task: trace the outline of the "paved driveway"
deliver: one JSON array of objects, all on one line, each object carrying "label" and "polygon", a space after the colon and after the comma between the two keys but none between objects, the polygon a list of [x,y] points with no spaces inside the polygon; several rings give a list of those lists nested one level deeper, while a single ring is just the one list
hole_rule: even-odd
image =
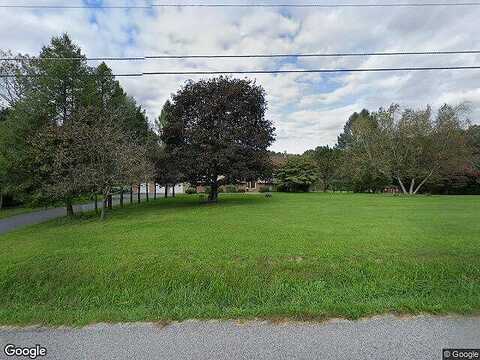
[{"label": "paved driveway", "polygon": [[296,323],[274,324],[263,322],[252,322],[240,323],[229,321],[190,321],[169,325],[165,327],[147,323],[107,325],[103,324],[76,329],[68,328],[49,329],[45,328],[0,328],[0,359],[8,359],[2,351],[6,344],[26,346],[43,345],[47,350],[47,356],[39,359],[73,360],[82,359],[113,359],[120,360],[143,359],[193,360],[212,359],[276,359],[346,359],[391,360],[395,359],[410,360],[442,360],[442,348],[480,348],[480,317],[435,317],[425,316],[403,319],[387,316],[357,321],[338,320],[325,323]]},{"label": "paved driveway", "polygon": [[[24,226],[36,224],[61,217],[66,216],[66,210],[63,206],[59,208],[54,208],[18,215],[3,219],[0,219],[0,235]],[[94,210],[94,203],[88,203],[90,204],[76,205],[74,207],[74,212],[85,212]],[[119,205],[119,196],[113,197],[113,205]],[[129,196],[128,193],[125,197],[125,203],[129,203]],[[99,200],[98,206],[101,208],[103,204]],[[133,201],[137,201],[136,193]],[[145,199],[145,195],[142,193],[142,199]],[[153,199],[152,195],[149,196]]]}]

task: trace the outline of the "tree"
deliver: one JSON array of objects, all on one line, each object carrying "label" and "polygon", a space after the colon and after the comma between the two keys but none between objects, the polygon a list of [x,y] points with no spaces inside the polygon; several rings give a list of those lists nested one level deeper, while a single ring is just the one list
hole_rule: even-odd
[{"label": "tree", "polygon": [[354,112],[349,118],[347,122],[344,127],[343,132],[338,136],[336,148],[342,149],[346,149],[352,144],[353,140],[352,130],[355,124],[360,121],[373,121],[372,116],[367,109],[363,109],[360,113]]},{"label": "tree", "polygon": [[[1,155],[5,152],[0,149],[0,210],[3,208],[3,199],[6,192],[6,188],[8,183],[7,168],[7,162],[4,156]],[[8,110],[0,108],[0,134],[3,133],[3,126],[7,116]],[[1,149],[3,143],[0,135],[0,147]]]},{"label": "tree", "polygon": [[[172,185],[174,190],[175,185],[182,181],[184,177],[181,164],[183,160],[180,153],[173,151],[167,151],[168,147],[160,141],[155,152],[156,156],[154,161],[155,167],[155,182],[164,185],[165,191],[165,197],[167,197],[169,185]],[[164,105],[161,113],[156,122],[157,130],[159,134],[162,134],[164,130],[169,132],[169,122],[172,118],[172,104],[168,99]]]},{"label": "tree", "polygon": [[[26,58],[15,69],[8,61],[4,67],[18,76],[7,82],[2,82],[1,91],[4,95],[2,99],[10,105],[7,119],[4,125],[2,139],[1,156],[6,160],[8,173],[12,189],[19,193],[27,193],[38,199],[45,193],[43,186],[35,177],[34,157],[35,149],[28,148],[34,144],[45,147],[47,143],[40,144],[38,140],[38,134],[42,133],[49,134],[50,138],[59,133],[55,132],[52,127],[60,127],[73,121],[77,110],[85,106],[86,95],[88,91],[89,69],[79,47],[74,44],[66,34],[60,37],[54,37],[49,45],[42,48],[39,58]],[[51,58],[79,58],[74,61],[52,61]],[[27,78],[23,75],[34,75]]]},{"label": "tree", "polygon": [[[95,189],[80,186],[80,180],[87,184],[97,170],[89,166],[88,148],[81,145],[77,140],[92,145],[89,141],[100,129],[118,139],[115,133],[119,128],[130,142],[142,149],[140,153],[133,156],[148,156],[138,161],[140,165],[148,160],[149,152],[143,152],[143,147],[150,145],[156,136],[149,126],[145,111],[129,96],[123,90],[109,68],[103,63],[94,68],[88,66],[80,48],[66,35],[52,38],[51,43],[43,48],[38,58],[29,58],[21,55],[15,56],[26,59],[20,62],[1,62],[0,70],[5,73],[18,74],[13,78],[0,78],[0,100],[9,106],[9,112],[0,135],[0,161],[4,163],[9,184],[2,184],[3,189],[6,185],[20,193],[25,193],[38,201],[58,199],[64,199],[69,213],[73,211],[70,198],[84,192],[89,193]],[[98,145],[116,146],[114,142],[101,138],[106,143]],[[73,58],[76,60],[51,60],[57,58]],[[80,177],[89,168],[90,176]],[[115,131],[110,125],[113,118],[115,122]],[[55,188],[59,194],[51,193]],[[35,75],[28,78],[22,75]],[[40,149],[46,153],[40,155]],[[63,173],[64,179],[60,179]]]},{"label": "tree", "polygon": [[316,163],[311,158],[307,156],[293,155],[288,158],[285,164],[278,168],[275,173],[275,179],[279,190],[288,192],[309,191],[310,186],[316,182],[318,178],[318,172]]},{"label": "tree", "polygon": [[439,178],[443,174],[454,174],[462,168],[469,157],[469,151],[465,131],[467,123],[463,118],[464,106],[454,107],[446,105],[442,106],[434,117],[430,107],[420,110],[406,109],[400,113],[398,105],[393,105],[386,109],[380,108],[378,112],[373,115],[373,121],[364,119],[355,123],[352,127],[352,144],[346,151],[353,164],[366,164],[387,178],[396,180],[404,193],[412,195],[417,194],[427,181],[432,181]]},{"label": "tree", "polygon": [[89,160],[91,148],[90,131],[84,123],[71,121],[61,127],[51,124],[37,132],[36,136],[29,140],[27,150],[32,168],[32,177],[35,181],[36,197],[63,201],[66,206],[68,216],[74,216],[73,199],[89,190],[90,173]]},{"label": "tree", "polygon": [[467,140],[469,145],[472,152],[472,160],[474,169],[475,169],[480,172],[480,125],[471,125],[467,131]]},{"label": "tree", "polygon": [[340,149],[336,148],[332,148],[328,146],[320,146],[315,149],[306,151],[304,155],[311,157],[316,164],[318,171],[319,177],[322,183],[324,193],[328,190],[331,183],[335,177],[339,172],[341,155],[342,153]]},{"label": "tree", "polygon": [[264,89],[253,81],[219,77],[214,79],[187,82],[185,86],[172,96],[170,108],[166,114],[165,123],[162,129],[161,138],[165,145],[166,151],[172,159],[176,159],[177,165],[190,183],[210,186],[209,201],[217,201],[219,184],[222,180],[226,183],[234,183],[238,181],[252,180],[269,176],[269,158],[267,149],[274,141],[274,128],[270,120],[265,119],[266,103]]},{"label": "tree", "polygon": [[11,51],[7,51],[0,49],[0,58],[5,59],[16,59],[14,60],[0,60],[0,75],[4,75],[0,79],[0,107],[12,107],[23,97],[24,97],[28,90],[32,88],[31,84],[33,79],[25,75],[34,75],[32,64],[32,59],[28,56],[20,54],[14,55]]},{"label": "tree", "polygon": [[89,177],[88,183],[98,192],[103,195],[104,202],[101,214],[101,220],[105,218],[108,199],[112,196],[114,187],[122,187],[127,184],[147,182],[153,175],[153,169],[148,156],[148,146],[140,144],[139,141],[130,134],[125,132],[123,128],[119,123],[118,118],[122,114],[112,110],[112,112],[99,124],[92,126],[89,131],[90,135],[88,143],[90,152],[90,158],[89,167],[85,174]]}]

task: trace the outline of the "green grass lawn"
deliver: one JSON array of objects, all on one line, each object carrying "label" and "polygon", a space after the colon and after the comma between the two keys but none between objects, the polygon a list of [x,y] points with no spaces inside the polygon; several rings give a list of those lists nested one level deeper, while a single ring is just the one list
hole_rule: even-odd
[{"label": "green grass lawn", "polygon": [[0,236],[0,324],[84,324],[103,321],[154,321],[196,318],[262,318],[323,319],[329,317],[345,317],[352,318],[386,312],[413,313],[478,313],[480,309],[480,197],[400,197],[352,194],[275,194],[269,199],[261,195],[221,195],[220,203],[215,205],[200,204],[197,196],[163,199],[115,210],[105,222],[86,216],[70,220],[62,219]]}]

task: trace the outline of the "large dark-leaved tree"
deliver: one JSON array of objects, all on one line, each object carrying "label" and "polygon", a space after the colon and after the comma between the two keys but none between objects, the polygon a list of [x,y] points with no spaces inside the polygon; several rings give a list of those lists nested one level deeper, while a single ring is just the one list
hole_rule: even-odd
[{"label": "large dark-leaved tree", "polygon": [[235,79],[223,76],[197,82],[189,81],[172,97],[168,111],[163,119],[161,138],[170,157],[176,159],[185,177],[191,183],[211,186],[209,201],[216,201],[218,197],[218,189],[220,182],[230,183],[267,177],[271,167],[267,150],[274,140],[274,128],[271,121],[264,118],[267,107],[264,89],[253,81],[245,79]]}]

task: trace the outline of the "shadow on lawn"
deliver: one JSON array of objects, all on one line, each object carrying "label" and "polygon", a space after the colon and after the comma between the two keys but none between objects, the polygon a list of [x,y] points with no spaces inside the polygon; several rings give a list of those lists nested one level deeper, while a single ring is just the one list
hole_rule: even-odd
[{"label": "shadow on lawn", "polygon": [[[127,201],[123,209],[116,205],[112,210],[108,210],[106,220],[107,221],[111,218],[120,218],[128,216],[141,216],[146,212],[153,210],[176,210],[197,208],[199,209],[206,208],[227,207],[258,204],[274,201],[272,199],[265,197],[265,194],[220,194],[218,202],[214,203],[206,202],[207,196],[203,196],[198,195],[177,195],[177,197],[150,199],[147,203],[145,200],[139,204],[135,202],[131,204]],[[99,220],[99,215],[92,211],[88,212],[78,213],[72,218],[63,217],[52,221],[58,224],[89,222]]]}]

